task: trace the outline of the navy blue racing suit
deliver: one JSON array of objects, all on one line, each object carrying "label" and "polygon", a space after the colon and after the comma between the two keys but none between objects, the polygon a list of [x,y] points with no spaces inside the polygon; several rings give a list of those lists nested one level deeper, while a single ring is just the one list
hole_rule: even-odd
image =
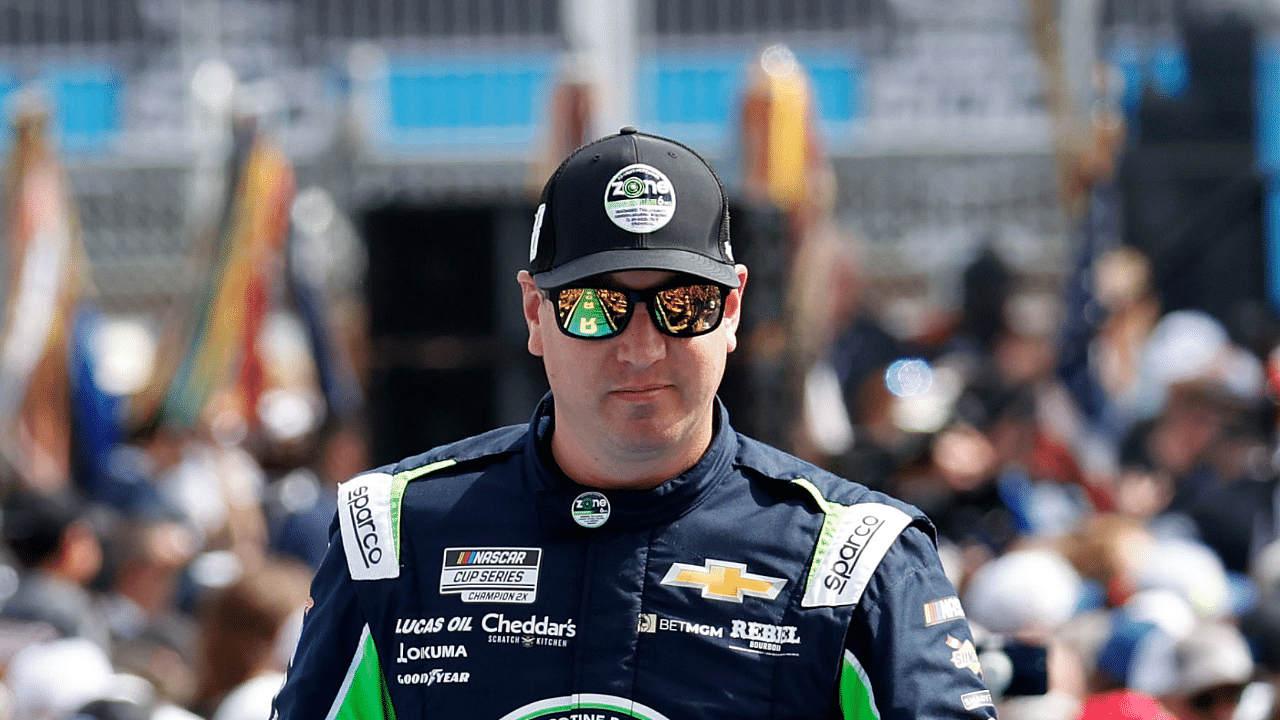
[{"label": "navy blue racing suit", "polygon": [[918,510],[734,432],[718,401],[713,442],[691,469],[651,490],[597,490],[576,484],[560,473],[549,452],[550,395],[527,426],[507,427],[451,444],[343,483],[329,552],[317,573],[299,645],[274,709],[279,720],[367,719],[588,720],[720,720],[754,718],[917,720],[996,717],[964,612],[939,562],[931,524]]}]

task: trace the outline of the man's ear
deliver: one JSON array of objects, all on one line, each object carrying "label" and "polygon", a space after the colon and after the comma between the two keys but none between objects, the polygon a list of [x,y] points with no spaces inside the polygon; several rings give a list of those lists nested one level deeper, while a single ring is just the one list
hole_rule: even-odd
[{"label": "man's ear", "polygon": [[748,271],[745,265],[739,264],[734,267],[739,280],[739,287],[731,289],[725,299],[724,317],[722,323],[724,328],[727,347],[727,352],[733,352],[736,348],[738,342],[737,337],[737,331],[740,325],[742,306],[742,298],[748,279]]},{"label": "man's ear", "polygon": [[529,334],[527,345],[529,351],[532,355],[541,357],[543,353],[540,317],[539,313],[543,297],[529,272],[523,269],[516,275],[522,291],[522,307]]}]

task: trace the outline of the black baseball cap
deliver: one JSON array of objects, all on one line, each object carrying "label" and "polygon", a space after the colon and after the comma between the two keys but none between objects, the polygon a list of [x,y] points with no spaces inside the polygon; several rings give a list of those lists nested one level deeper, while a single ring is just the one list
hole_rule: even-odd
[{"label": "black baseball cap", "polygon": [[559,288],[595,275],[624,270],[665,270],[693,275],[729,287],[739,287],[730,241],[728,204],[722,183],[705,159],[684,144],[625,126],[617,133],[586,144],[570,155],[546,183],[534,221],[530,252],[530,270],[540,288]]}]

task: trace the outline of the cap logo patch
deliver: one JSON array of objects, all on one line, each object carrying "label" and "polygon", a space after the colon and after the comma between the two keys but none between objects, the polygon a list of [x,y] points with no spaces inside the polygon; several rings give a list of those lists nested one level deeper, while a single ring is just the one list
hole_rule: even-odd
[{"label": "cap logo patch", "polygon": [[606,186],[604,197],[605,211],[614,224],[626,231],[638,234],[652,232],[664,227],[673,217],[676,205],[675,191],[669,179],[660,171],[649,165],[639,163],[628,166],[616,173]]},{"label": "cap logo patch", "polygon": [[541,203],[536,212],[533,224],[529,256],[529,263],[534,262],[536,258],[539,244],[540,232],[546,207],[546,203]]}]

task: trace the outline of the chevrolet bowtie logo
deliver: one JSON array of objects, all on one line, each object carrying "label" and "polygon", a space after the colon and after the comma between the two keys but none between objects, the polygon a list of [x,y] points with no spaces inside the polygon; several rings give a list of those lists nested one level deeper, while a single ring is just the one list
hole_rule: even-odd
[{"label": "chevrolet bowtie logo", "polygon": [[749,573],[745,564],[707,559],[702,567],[683,563],[674,563],[660,583],[667,585],[701,589],[702,598],[741,603],[746,595],[772,600],[777,597],[787,581],[783,579]]}]

